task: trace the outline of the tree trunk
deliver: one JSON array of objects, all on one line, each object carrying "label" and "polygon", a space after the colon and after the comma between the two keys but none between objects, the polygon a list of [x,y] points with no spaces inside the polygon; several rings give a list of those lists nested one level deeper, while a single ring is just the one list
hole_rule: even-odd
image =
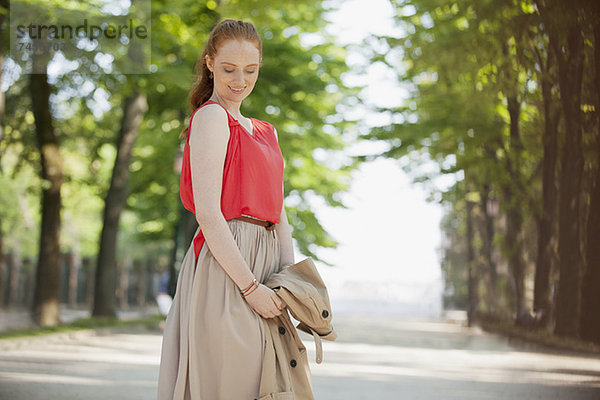
[{"label": "tree trunk", "polygon": [[22,267],[25,274],[25,291],[23,299],[23,303],[28,309],[32,307],[33,303],[33,295],[35,287],[35,272],[33,268],[33,260],[27,256],[23,261]]},{"label": "tree trunk", "polygon": [[558,124],[561,113],[553,107],[552,84],[550,73],[550,57],[545,66],[541,57],[537,60],[543,70],[541,81],[544,120],[542,172],[542,210],[537,222],[538,230],[537,257],[534,286],[534,310],[541,316],[541,322],[545,324],[548,320],[551,312],[550,289],[550,273],[556,267],[557,261],[556,209],[558,193],[556,182],[556,177],[558,146]]},{"label": "tree trunk", "polygon": [[121,269],[117,269],[118,281],[119,282],[118,286],[116,299],[118,300],[119,308],[123,310],[128,309],[129,307],[130,268],[128,264],[123,264],[123,267]]},{"label": "tree trunk", "polygon": [[[4,25],[9,8],[9,4],[8,0],[0,0],[0,6],[7,12],[0,14],[0,83],[2,80],[3,57],[5,52],[3,47]],[[3,306],[4,292],[3,290],[4,286],[4,273],[5,269],[4,248],[4,233],[1,228],[2,226],[2,221],[0,217],[0,310]],[[4,129],[5,98],[5,92],[0,91],[0,143],[2,143],[5,134]],[[1,160],[3,155],[0,151],[0,174],[3,174]]]},{"label": "tree trunk", "polygon": [[[2,81],[2,76],[3,58],[6,51],[3,47],[3,43],[6,43],[3,39],[5,30],[5,24],[7,15],[9,15],[9,10],[10,5],[8,0],[0,0],[0,6],[6,11],[0,14],[0,81]],[[0,144],[4,138],[5,133],[4,130],[4,120],[3,120],[5,112],[5,92],[0,91]],[[0,173],[2,173],[1,164],[0,162]],[[0,152],[0,161],[2,156]],[[4,234],[0,231],[0,235]],[[1,285],[0,290],[1,292]]]},{"label": "tree trunk", "polygon": [[518,198],[521,187],[520,180],[520,154],[521,148],[519,128],[520,108],[520,103],[516,94],[507,96],[507,107],[510,117],[510,137],[509,135],[510,150],[507,155],[507,168],[511,181],[504,188],[504,196],[507,207],[506,216],[506,226],[505,247],[508,254],[508,263],[513,283],[514,297],[514,309],[517,320],[519,322],[521,314],[526,310],[524,292],[524,264],[522,256],[522,243],[521,239],[523,218],[522,216],[521,203]]},{"label": "tree trunk", "polygon": [[144,264],[141,260],[137,259],[133,261],[133,269],[137,276],[136,306],[141,307],[146,307],[147,278],[147,271]]},{"label": "tree trunk", "polygon": [[14,307],[18,306],[19,286],[21,267],[18,257],[17,253],[15,251],[11,251],[11,252],[7,254],[7,263],[9,275],[8,280],[7,307]]},{"label": "tree trunk", "polygon": [[[587,239],[586,258],[587,264],[582,285],[582,298],[580,324],[580,335],[582,339],[587,340],[600,344],[600,320],[597,314],[600,307],[600,244],[600,199],[600,160],[596,160],[596,178],[591,192],[589,214],[587,224]],[[596,134],[596,154],[600,155],[600,24],[597,19],[594,25],[594,54],[596,98],[596,118],[595,122]]]},{"label": "tree trunk", "polygon": [[482,189],[481,192],[480,206],[483,214],[482,241],[483,260],[487,265],[489,272],[489,279],[488,296],[489,312],[494,316],[496,312],[496,304],[497,274],[497,270],[492,253],[493,249],[494,227],[494,210],[492,210],[493,204],[490,200],[489,196],[490,188],[489,184],[485,184]]},{"label": "tree trunk", "polygon": [[185,240],[183,229],[185,213],[186,209],[183,206],[180,200],[178,200],[178,217],[175,229],[173,242],[174,242],[172,253],[168,271],[169,273],[169,281],[167,291],[173,298],[176,290],[177,272],[177,265],[179,262],[179,250],[181,246],[185,251],[190,242],[184,242],[182,246],[181,242]]},{"label": "tree trunk", "polygon": [[470,200],[470,185],[467,184],[466,197],[466,224],[467,256],[468,278],[468,297],[469,303],[467,312],[468,326],[472,326],[476,317],[477,303],[478,298],[477,294],[476,265],[474,243],[474,225],[473,221],[474,219],[473,210],[475,203]]},{"label": "tree trunk", "polygon": [[559,242],[558,246],[560,279],[557,296],[555,333],[562,336],[576,337],[578,333],[580,306],[580,279],[582,260],[581,256],[580,209],[581,182],[583,170],[581,105],[581,98],[583,67],[583,39],[581,30],[575,18],[570,18],[565,44],[559,40],[557,31],[550,32],[550,41],[558,63],[560,95],[565,121],[565,137],[561,159],[561,171],[559,175]]},{"label": "tree trunk", "polygon": [[[4,237],[0,228],[0,310],[4,307],[4,298],[5,294],[4,289],[4,276],[6,268],[4,249]],[[2,221],[0,217],[0,227],[2,226]]]},{"label": "tree trunk", "polygon": [[125,205],[127,194],[127,187],[129,179],[129,167],[131,159],[131,152],[135,142],[140,124],[148,107],[145,95],[136,90],[132,95],[125,100],[123,115],[117,146],[117,153],[110,186],[105,200],[104,219],[97,262],[96,272],[94,306],[92,316],[116,316],[116,299],[115,294],[117,279],[116,255],[118,228],[121,213]]},{"label": "tree trunk", "polygon": [[[598,317],[598,310],[600,310],[600,244],[600,203],[600,170],[597,171],[593,189],[591,195],[589,215],[587,223],[587,241],[592,245],[588,245],[586,249],[586,257],[587,265],[582,283],[581,310],[580,318],[581,326],[581,330],[580,335],[582,339],[588,340],[600,344],[600,320]],[[600,155],[600,131],[597,139],[598,143],[597,148]]]},{"label": "tree trunk", "polygon": [[[177,237],[182,237],[183,245],[183,252],[185,252],[192,241],[196,230],[198,228],[198,224],[195,215],[191,212],[185,209],[179,200],[179,210],[180,214],[177,231],[181,230]],[[172,262],[169,268],[169,280],[167,288],[167,292],[171,297],[175,296],[179,269],[179,265],[183,257],[177,256],[177,249],[182,248],[178,240],[175,245],[177,248],[173,249]]]},{"label": "tree trunk", "polygon": [[[61,187],[63,180],[63,163],[59,148],[59,142],[53,127],[49,104],[50,90],[47,74],[31,74],[30,83],[30,91],[41,164],[41,176],[43,180],[41,212],[42,216],[40,234],[40,243],[37,267],[33,309],[33,317],[40,326],[53,326],[59,323],[60,256],[61,202]],[[34,56],[33,60],[35,67],[47,65],[47,61]],[[45,71],[45,67],[38,69]]]},{"label": "tree trunk", "polygon": [[86,307],[91,308],[93,306],[95,273],[94,272],[94,267],[92,259],[89,257],[84,257],[82,260],[82,267],[85,272],[85,300]]},{"label": "tree trunk", "polygon": [[73,308],[77,306],[78,277],[79,271],[79,264],[77,255],[74,250],[70,250],[66,255],[66,264],[68,272],[68,302],[69,306]]}]

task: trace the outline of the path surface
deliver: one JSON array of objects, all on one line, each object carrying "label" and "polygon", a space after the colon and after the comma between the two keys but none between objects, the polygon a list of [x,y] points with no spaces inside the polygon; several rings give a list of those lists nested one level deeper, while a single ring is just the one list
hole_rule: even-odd
[{"label": "path surface", "polygon": [[[386,320],[381,317],[362,317],[336,316],[333,321],[340,338],[334,342],[323,342],[324,360],[322,364],[314,364],[314,345],[310,336],[300,333],[309,353],[316,400],[396,400],[541,399],[600,400],[600,357],[587,357],[580,355],[552,353],[510,345],[505,339],[450,323],[400,320]],[[117,330],[60,334],[32,339],[0,340],[0,400],[155,400],[161,340],[161,331],[148,331],[138,327]]]}]

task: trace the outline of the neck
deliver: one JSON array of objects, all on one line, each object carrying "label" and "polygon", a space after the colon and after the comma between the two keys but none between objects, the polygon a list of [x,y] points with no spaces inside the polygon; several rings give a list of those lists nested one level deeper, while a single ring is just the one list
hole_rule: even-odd
[{"label": "neck", "polygon": [[213,94],[210,98],[210,100],[217,102],[227,109],[228,111],[234,118],[239,119],[242,117],[240,110],[241,102],[229,102],[220,98],[217,94],[218,93],[213,92]]}]

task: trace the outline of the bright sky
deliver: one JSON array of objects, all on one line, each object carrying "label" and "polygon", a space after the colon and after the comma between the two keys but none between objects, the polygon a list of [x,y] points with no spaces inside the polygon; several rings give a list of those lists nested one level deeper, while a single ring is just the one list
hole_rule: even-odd
[{"label": "bright sky", "polygon": [[[427,193],[421,188],[411,183],[411,179],[398,165],[398,160],[379,159],[362,166],[356,174],[350,191],[342,198],[349,208],[344,210],[327,207],[323,203],[315,204],[317,214],[323,225],[340,243],[337,249],[319,251],[318,255],[337,266],[332,268],[319,265],[319,269],[328,287],[334,308],[352,310],[358,306],[367,311],[370,306],[381,310],[382,304],[387,303],[391,311],[409,315],[437,315],[440,309],[441,277],[438,254],[440,239],[439,223],[442,213],[439,205],[426,202]],[[337,35],[344,43],[361,43],[364,37],[370,33],[383,34],[398,34],[398,29],[394,28],[392,18],[394,10],[387,0],[351,0],[342,2],[341,8],[330,16],[331,21],[330,32]],[[405,92],[396,82],[395,73],[381,65],[372,65],[366,74],[348,77],[348,82],[364,82],[369,85],[363,94],[368,103],[380,105],[401,105],[404,100]],[[385,123],[387,117],[360,110],[352,111],[361,114],[365,113],[365,120],[372,124]],[[360,61],[361,56],[351,55],[349,62]],[[367,149],[350,149],[354,153]]]}]

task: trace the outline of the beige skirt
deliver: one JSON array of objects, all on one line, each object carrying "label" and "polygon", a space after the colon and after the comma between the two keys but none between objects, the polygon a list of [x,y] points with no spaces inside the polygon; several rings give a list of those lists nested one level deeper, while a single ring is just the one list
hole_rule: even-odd
[{"label": "beige skirt", "polygon": [[[260,380],[265,344],[265,335],[262,317],[252,309],[240,293],[238,288],[213,256],[205,242],[202,247],[195,265],[193,243],[189,247],[182,264],[177,283],[176,293],[165,324],[162,346],[158,386],[158,400],[252,400],[259,397]],[[271,274],[278,271],[280,258],[278,237],[275,230],[268,231],[262,226],[238,220],[228,220],[227,222],[240,251],[258,281],[264,283]]]}]

